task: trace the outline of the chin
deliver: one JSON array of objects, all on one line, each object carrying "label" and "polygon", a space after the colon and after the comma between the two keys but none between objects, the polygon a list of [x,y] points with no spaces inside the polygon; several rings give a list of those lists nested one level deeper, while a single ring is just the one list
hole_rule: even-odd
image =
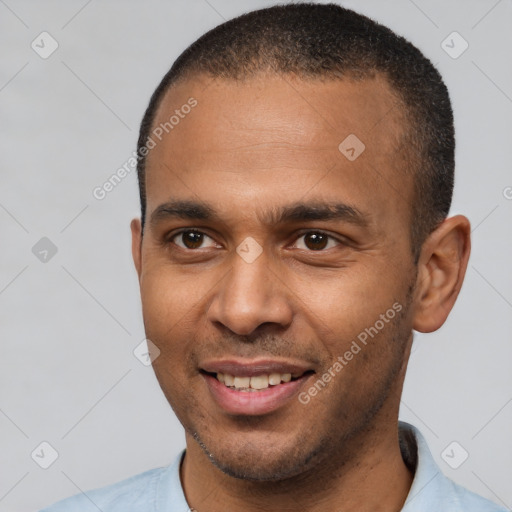
[{"label": "chin", "polygon": [[296,462],[298,461],[262,461],[258,464],[253,464],[246,461],[238,461],[228,460],[230,461],[219,460],[214,457],[210,457],[211,462],[226,475],[243,480],[265,482],[275,482],[291,478],[303,473],[307,466],[306,461]]},{"label": "chin", "polygon": [[234,478],[251,481],[270,482],[275,482],[287,479],[302,474],[313,466],[319,450],[306,451],[304,446],[299,443],[295,443],[287,448],[281,444],[278,448],[274,446],[264,447],[259,443],[249,441],[245,444],[217,446],[210,449],[210,442],[207,447],[197,434],[194,437],[212,464],[225,474]]}]

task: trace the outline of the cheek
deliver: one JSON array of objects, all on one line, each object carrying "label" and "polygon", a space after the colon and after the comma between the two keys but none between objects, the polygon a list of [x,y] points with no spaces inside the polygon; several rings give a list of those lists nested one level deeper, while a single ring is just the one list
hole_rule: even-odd
[{"label": "cheek", "polygon": [[144,272],[141,283],[141,296],[144,318],[147,328],[161,332],[168,332],[172,329],[181,329],[183,325],[187,325],[187,319],[194,314],[211,286],[207,276],[176,271],[170,264],[156,264],[149,266]]},{"label": "cheek", "polygon": [[332,274],[321,277],[317,276],[295,282],[294,291],[304,305],[301,310],[316,324],[324,325],[329,333],[329,337],[344,340],[357,336],[364,329],[371,326],[379,319],[380,315],[385,313],[403,293],[396,284],[401,282],[391,274],[359,263],[357,269],[349,268],[338,270],[336,275]]},{"label": "cheek", "polygon": [[397,284],[401,282],[403,288],[406,283],[385,275],[372,277],[369,272],[359,276],[350,276],[348,272],[339,276],[334,287],[332,279],[329,286],[315,287],[315,291],[310,290],[304,310],[313,329],[319,336],[327,356],[326,361],[328,368],[339,361],[343,368],[336,372],[332,388],[337,390],[336,397],[330,396],[336,402],[340,396],[358,401],[353,393],[354,387],[360,390],[361,395],[371,394],[379,382],[383,385],[390,375],[394,375],[401,362],[408,337],[408,326],[410,322],[402,317],[407,307],[404,290],[399,290]]},{"label": "cheek", "polygon": [[169,272],[155,267],[154,270],[146,272],[141,287],[141,296],[143,316],[146,335],[158,348],[160,352],[158,358],[154,361],[153,366],[158,377],[167,381],[185,370],[184,360],[187,356],[187,341],[193,337],[188,334],[192,327],[189,317],[194,304],[195,298],[193,293],[189,293],[181,286],[177,286]]}]

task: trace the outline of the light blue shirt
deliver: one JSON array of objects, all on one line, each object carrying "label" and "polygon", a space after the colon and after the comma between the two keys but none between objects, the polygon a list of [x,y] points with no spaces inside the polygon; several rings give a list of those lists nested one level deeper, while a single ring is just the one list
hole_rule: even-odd
[{"label": "light blue shirt", "polygon": [[[185,451],[184,449],[170,466],[151,470],[140,474],[110,486],[80,494],[64,500],[40,512],[119,512],[189,512],[190,509],[185,499],[179,475],[180,465]],[[443,475],[435,462],[421,433],[414,426],[400,421],[400,442],[403,458],[409,465],[416,466],[413,482],[401,512],[507,512],[507,510],[461,487]]]}]

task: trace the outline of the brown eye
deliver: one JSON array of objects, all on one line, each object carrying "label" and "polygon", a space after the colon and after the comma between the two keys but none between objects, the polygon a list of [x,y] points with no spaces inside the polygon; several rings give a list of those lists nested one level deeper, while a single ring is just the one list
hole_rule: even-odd
[{"label": "brown eye", "polygon": [[305,243],[308,248],[314,250],[319,250],[323,249],[327,246],[328,238],[327,236],[321,233],[311,233],[306,235],[305,236]]},{"label": "brown eye", "polygon": [[212,239],[207,235],[199,231],[195,230],[184,230],[177,233],[171,237],[171,241],[180,247],[184,249],[189,249],[191,250],[200,248],[206,239]]},{"label": "brown eye", "polygon": [[[312,251],[321,251],[324,249],[333,247],[338,243],[333,237],[325,233],[318,231],[310,231],[301,235],[299,239],[303,239],[302,246],[301,248],[300,244],[298,248],[311,250]],[[331,241],[335,241],[333,245]],[[327,246],[331,242],[330,247]]]},{"label": "brown eye", "polygon": [[203,239],[203,234],[195,232],[189,231],[181,234],[182,240],[185,246],[190,249],[194,249],[200,247]]}]

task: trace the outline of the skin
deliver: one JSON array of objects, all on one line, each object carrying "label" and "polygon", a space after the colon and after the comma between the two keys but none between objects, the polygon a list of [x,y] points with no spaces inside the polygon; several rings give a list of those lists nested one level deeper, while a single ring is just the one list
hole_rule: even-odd
[{"label": "skin", "polygon": [[[197,512],[303,510],[328,512],[400,510],[407,496],[413,477],[401,458],[397,435],[400,398],[412,341],[412,329],[428,333],[442,326],[460,291],[470,251],[470,222],[461,215],[446,220],[424,241],[418,264],[414,264],[409,236],[413,176],[402,171],[403,161],[395,157],[403,130],[408,129],[392,91],[380,76],[362,81],[306,81],[291,77],[262,75],[240,82],[196,76],[170,88],[158,111],[155,127],[193,96],[199,104],[149,153],[147,163],[147,220],[142,237],[139,219],[132,220],[133,256],[139,278],[146,335],[161,351],[152,364],[163,392],[186,430],[187,452],[180,472],[186,499]],[[396,302],[403,308],[306,406],[294,398],[276,411],[262,415],[229,415],[215,403],[199,370],[207,359],[230,357],[252,359],[260,357],[299,361],[315,372],[300,391],[306,390],[345,353],[360,332],[372,325]],[[347,219],[270,222],[269,212],[293,202],[341,202],[359,211],[364,222],[357,224]],[[162,216],[151,222],[152,213],[171,199],[205,201],[216,211],[218,219],[184,219]],[[349,134],[355,134],[367,147],[352,163],[337,148]],[[249,236],[263,249],[260,257],[248,264],[235,250]],[[195,245],[176,231],[193,227],[205,234]],[[320,231],[330,236],[316,246],[311,236]]]}]

